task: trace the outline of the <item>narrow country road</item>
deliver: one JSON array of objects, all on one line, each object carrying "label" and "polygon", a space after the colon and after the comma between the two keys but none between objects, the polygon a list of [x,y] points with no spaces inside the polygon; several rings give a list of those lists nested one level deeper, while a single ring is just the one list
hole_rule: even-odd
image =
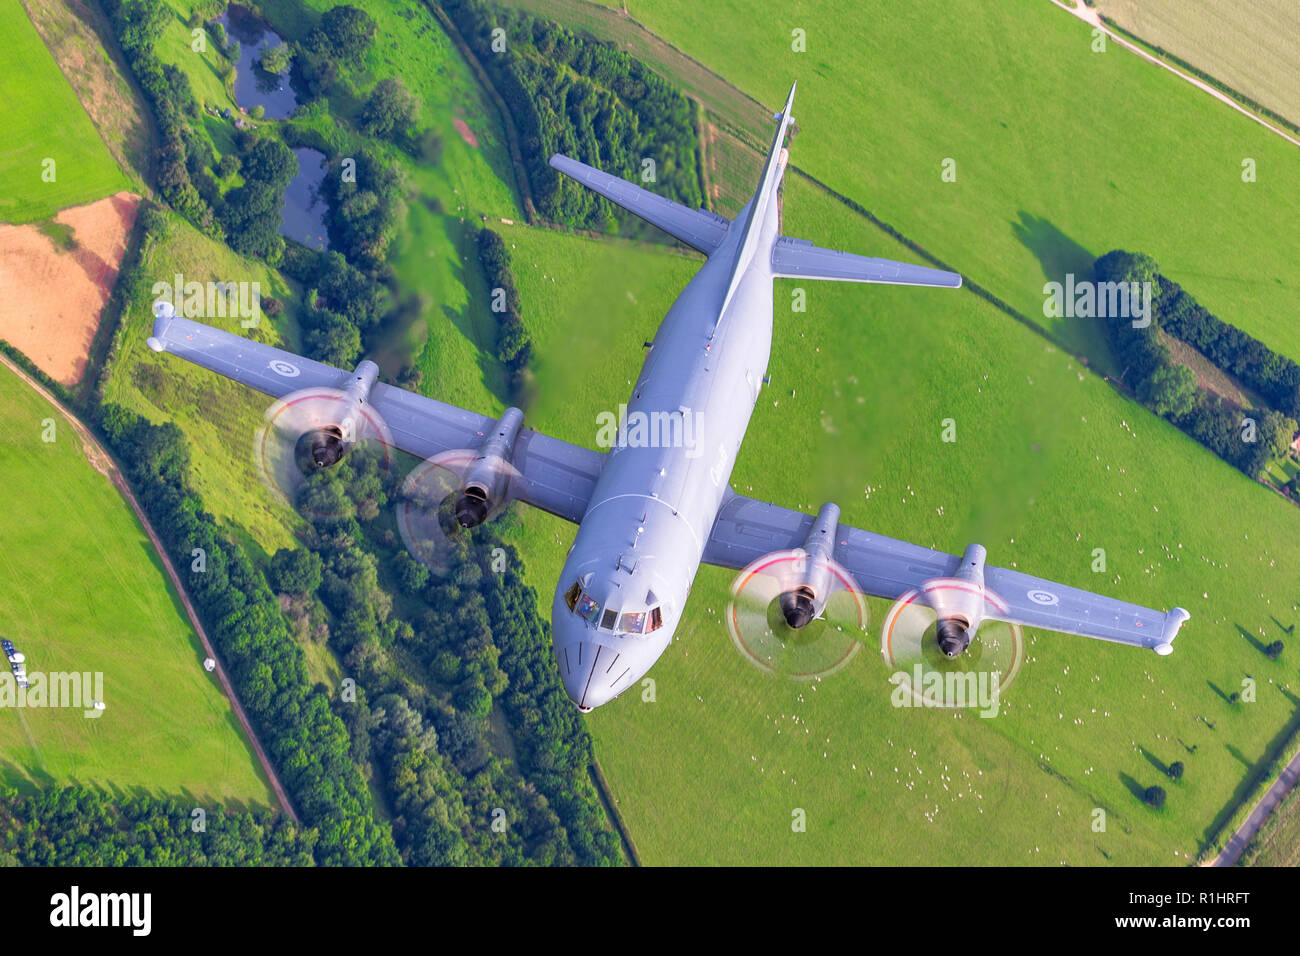
[{"label": "narrow country road", "polygon": [[1207,93],[1295,145],[1300,146],[1300,141],[1238,103],[1230,97],[1204,82],[1179,70],[1120,36],[1103,23],[1097,10],[1084,4],[1082,0],[1076,0],[1078,6],[1069,6],[1070,0],[1050,0],[1053,4],[1103,32],[1107,37],[1152,63],[1173,73],[1180,78]]},{"label": "narrow country road", "polygon": [[259,740],[250,723],[173,564],[162,543],[113,458],[81,421],[38,381],[1,352],[0,361],[56,408],[71,425],[81,440],[87,458],[96,469],[105,474],[130,506],[147,534],[172,583],[201,642],[207,656],[216,662],[215,672],[246,736],[251,744],[282,809],[297,823],[298,818]]},{"label": "narrow country road", "polygon": [[1300,778],[1300,752],[1284,768],[1277,779],[1255,806],[1246,819],[1225,844],[1223,850],[1210,865],[1217,867],[1235,866],[1242,853],[1271,813],[1278,807]]}]

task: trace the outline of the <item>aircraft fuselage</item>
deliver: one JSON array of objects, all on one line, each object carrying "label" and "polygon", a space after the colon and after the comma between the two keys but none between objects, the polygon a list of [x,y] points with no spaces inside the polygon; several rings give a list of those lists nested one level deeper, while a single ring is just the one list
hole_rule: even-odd
[{"label": "aircraft fuselage", "polygon": [[[561,676],[570,697],[584,710],[601,705],[639,681],[672,641],[766,373],[771,347],[773,282],[770,251],[779,234],[777,202],[771,201],[751,227],[758,232],[756,248],[723,315],[719,314],[736,268],[742,236],[734,229],[679,295],[660,326],[627,404],[627,420],[690,416],[691,422],[671,432],[688,440],[668,443],[637,443],[634,429],[627,429],[628,441],[610,450],[558,582],[552,609],[552,635]],[[659,627],[642,634],[623,629],[623,615],[645,613],[649,622],[657,606]],[[582,595],[571,610],[575,582]]]}]

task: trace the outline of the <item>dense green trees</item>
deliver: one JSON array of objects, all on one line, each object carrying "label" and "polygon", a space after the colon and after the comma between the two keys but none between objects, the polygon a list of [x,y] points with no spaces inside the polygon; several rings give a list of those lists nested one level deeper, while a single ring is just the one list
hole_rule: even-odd
[{"label": "dense green trees", "polygon": [[219,212],[229,245],[238,252],[266,260],[269,264],[276,265],[283,259],[284,240],[279,232],[286,188],[297,172],[298,164],[292,153],[282,142],[263,136],[240,158],[244,185],[229,190]]},{"label": "dense green trees", "polygon": [[531,339],[520,315],[520,298],[514,281],[508,249],[499,234],[488,228],[483,228],[477,233],[476,244],[480,263],[489,292],[491,309],[497,319],[498,327],[496,356],[506,367],[510,375],[510,386],[512,401],[523,402],[527,369],[532,357]]},{"label": "dense green trees", "polygon": [[[310,687],[303,652],[289,634],[277,602],[262,575],[239,546],[225,538],[188,485],[188,447],[175,424],[154,425],[127,410],[109,403],[101,408],[100,425],[179,568],[190,568],[185,581],[242,702],[305,826],[317,831],[314,859],[321,864],[391,864],[399,861],[388,827],[375,821],[369,789],[350,756],[348,732],[321,694]],[[206,557],[201,571],[193,570],[192,553],[198,547]]]},{"label": "dense green trees", "polygon": [[205,198],[192,181],[186,146],[186,122],[200,115],[187,78],[181,71],[158,60],[154,47],[174,12],[164,0],[101,0],[130,67],[141,87],[158,123],[157,181],[160,193],[169,204],[207,234],[220,239],[222,229],[215,219],[210,197]]},{"label": "dense green trees", "polygon": [[11,789],[0,789],[0,864],[39,866],[312,866],[316,831],[299,828],[281,813],[230,811],[217,807],[200,807],[174,799],[148,796],[114,796],[81,786],[47,786],[34,795],[22,795]]},{"label": "dense green trees", "polygon": [[417,105],[414,97],[398,79],[386,78],[376,84],[363,105],[358,116],[359,125],[362,131],[369,135],[384,139],[390,139],[400,143],[407,137],[416,119]]},{"label": "dense green trees", "polygon": [[[1116,314],[1106,316],[1110,339],[1126,380],[1140,401],[1250,476],[1257,478],[1271,459],[1284,454],[1298,426],[1290,415],[1300,408],[1300,367],[1208,313],[1170,279],[1161,275],[1153,258],[1116,249],[1096,260],[1093,277],[1099,282],[1152,283],[1152,312],[1150,324],[1134,324],[1132,317]],[[1173,361],[1168,346],[1159,338],[1162,331],[1195,347],[1213,363],[1259,391],[1274,408],[1242,408],[1199,386],[1193,371]]]},{"label": "dense green trees", "polygon": [[[696,209],[704,203],[698,170],[697,143],[691,102],[661,77],[618,48],[521,11],[487,6],[477,0],[448,0],[443,5],[493,81],[519,131],[524,164],[538,211],[551,221],[598,230],[615,229],[621,216],[625,231],[641,231],[640,222],[550,167],[547,160],[558,151]],[[492,46],[492,30],[498,27],[507,33],[504,51]]]}]

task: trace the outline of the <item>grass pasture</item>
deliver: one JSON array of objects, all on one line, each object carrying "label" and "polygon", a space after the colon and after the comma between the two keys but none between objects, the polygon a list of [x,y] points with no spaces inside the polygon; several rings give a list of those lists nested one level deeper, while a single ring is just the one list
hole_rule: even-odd
[{"label": "grass pasture", "polygon": [[[59,413],[6,368],[0,367],[0,406],[9,425],[0,439],[0,477],[9,497],[2,516],[4,549],[0,556],[0,632],[26,654],[29,672],[102,671],[105,709],[98,719],[85,719],[81,708],[0,709],[0,782],[26,790],[52,782],[102,786],[112,790],[189,795],[197,802],[273,806],[268,786],[217,682],[202,670],[203,651],[145,533],[110,482],[87,461],[75,432]],[[55,441],[43,441],[46,419],[54,420]]]},{"label": "grass pasture", "polygon": [[[191,479],[206,508],[230,531],[267,554],[294,543],[290,530],[298,521],[289,509],[276,503],[260,482],[253,456],[253,438],[271,399],[243,386],[177,358],[152,352],[145,343],[153,324],[151,287],[145,285],[123,310],[111,363],[102,374],[104,400],[122,405],[154,421],[174,420],[183,430],[191,447]],[[285,303],[285,314],[274,322],[263,314],[259,329],[242,329],[239,318],[200,317],[196,320],[297,350],[296,313],[299,293],[282,276],[259,261],[241,257],[223,244],[205,237],[180,216],[168,211],[165,234],[148,239],[140,257],[143,275],[170,288],[178,272],[188,281],[258,282],[263,296],[272,295]]]},{"label": "grass pasture", "polygon": [[[0,59],[7,65],[0,73],[0,102],[6,104],[0,122],[0,206],[0,221],[17,224],[43,219],[63,208],[79,205],[125,189],[130,185],[27,15],[18,3],[0,4]],[[53,182],[42,178],[52,169]]]},{"label": "grass pasture", "polygon": [[1271,109],[1295,123],[1300,122],[1300,31],[1296,28],[1295,6],[1285,0],[1204,0],[1193,5],[1170,0],[1100,0],[1095,4],[1100,12],[1134,35],[1175,55],[1260,104]]},{"label": "grass pasture", "polygon": [[[1292,227],[1300,211],[1300,172],[1295,147],[1169,73],[1112,44],[1106,53],[1092,53],[1088,26],[1043,0],[1026,0],[990,5],[970,0],[916,7],[842,0],[796,6],[777,19],[746,0],[724,0],[707,6],[669,0],[627,6],[632,17],[773,110],[782,102],[793,79],[799,83],[795,112],[800,130],[791,147],[791,162],[866,208],[1082,352],[1096,348],[1076,323],[1043,317],[1043,283],[1083,272],[1095,257],[1117,246],[1149,253],[1206,308],[1292,358],[1300,359],[1300,327],[1290,319],[1300,286],[1300,233]],[[792,29],[805,30],[806,52],[792,52]],[[1242,182],[1244,158],[1256,160],[1256,182]],[[956,182],[940,179],[944,159],[956,161]]]},{"label": "grass pasture", "polygon": [[[967,292],[811,284],[807,315],[782,311],[794,283],[778,284],[771,386],[763,393],[732,481],[737,490],[805,509],[836,499],[849,523],[954,551],[975,539],[989,546],[992,561],[1154,606],[1185,605],[1193,614],[1171,658],[1066,636],[1033,633],[1029,660],[996,720],[890,707],[886,671],[872,643],[845,672],[814,686],[782,683],[753,670],[733,649],[720,620],[731,573],[702,569],[674,645],[656,665],[657,703],[630,694],[589,717],[601,763],[644,859],[651,863],[889,863],[1188,864],[1293,711],[1296,660],[1267,661],[1258,648],[1300,618],[1293,575],[1300,513],[1124,398],[1069,357]],[[643,358],[640,345],[693,269],[688,259],[635,249],[620,260],[613,245],[521,228],[508,232],[527,320],[537,341],[539,396],[530,423],[567,440],[591,444],[595,413],[623,401]],[[834,247],[906,259],[909,254],[804,180],[788,179],[784,214],[792,232]],[[548,516],[525,513],[519,545],[544,612],[573,529]],[[1225,700],[1248,673],[1260,683],[1258,703],[1233,707]],[[1149,811],[1133,793],[1157,782],[1171,792],[1164,811]],[[1183,780],[1171,785],[1161,768],[1179,759],[1188,767]],[[958,420],[958,443],[940,442],[941,420]],[[807,810],[808,833],[791,833],[792,809]],[[1108,573],[1089,570],[1096,547],[1107,549]],[[1091,831],[1095,807],[1108,810],[1108,832]],[[887,609],[873,601],[873,623]]]}]

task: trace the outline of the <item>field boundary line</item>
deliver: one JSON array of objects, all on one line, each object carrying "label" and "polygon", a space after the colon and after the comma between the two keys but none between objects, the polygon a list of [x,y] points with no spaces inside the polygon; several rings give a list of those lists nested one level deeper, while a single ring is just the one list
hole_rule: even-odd
[{"label": "field boundary line", "polygon": [[300,822],[279,779],[246,715],[221,662],[211,643],[188,594],[184,587],[169,555],[112,455],[98,441],[91,430],[53,394],[6,355],[0,352],[0,361],[22,380],[56,408],[71,425],[82,442],[92,466],[104,473],[128,504],[146,532],[178,595],[207,655],[215,662],[215,672],[246,736],[251,744],[276,797],[285,813],[296,823]]},{"label": "field boundary line", "polygon": [[636,846],[616,804],[610,787],[593,752],[590,767],[590,775],[594,782],[609,819],[614,826],[621,840],[625,854],[632,865],[636,867],[644,866]]},{"label": "field boundary line", "polygon": [[1239,103],[1231,97],[1203,81],[1182,71],[1120,35],[1103,20],[1099,12],[1080,1],[1078,7],[1071,7],[1061,0],[1050,0],[1053,4],[1113,39],[1122,46],[1146,60],[1172,73],[1257,123],[1296,146],[1300,146],[1300,141]]}]

